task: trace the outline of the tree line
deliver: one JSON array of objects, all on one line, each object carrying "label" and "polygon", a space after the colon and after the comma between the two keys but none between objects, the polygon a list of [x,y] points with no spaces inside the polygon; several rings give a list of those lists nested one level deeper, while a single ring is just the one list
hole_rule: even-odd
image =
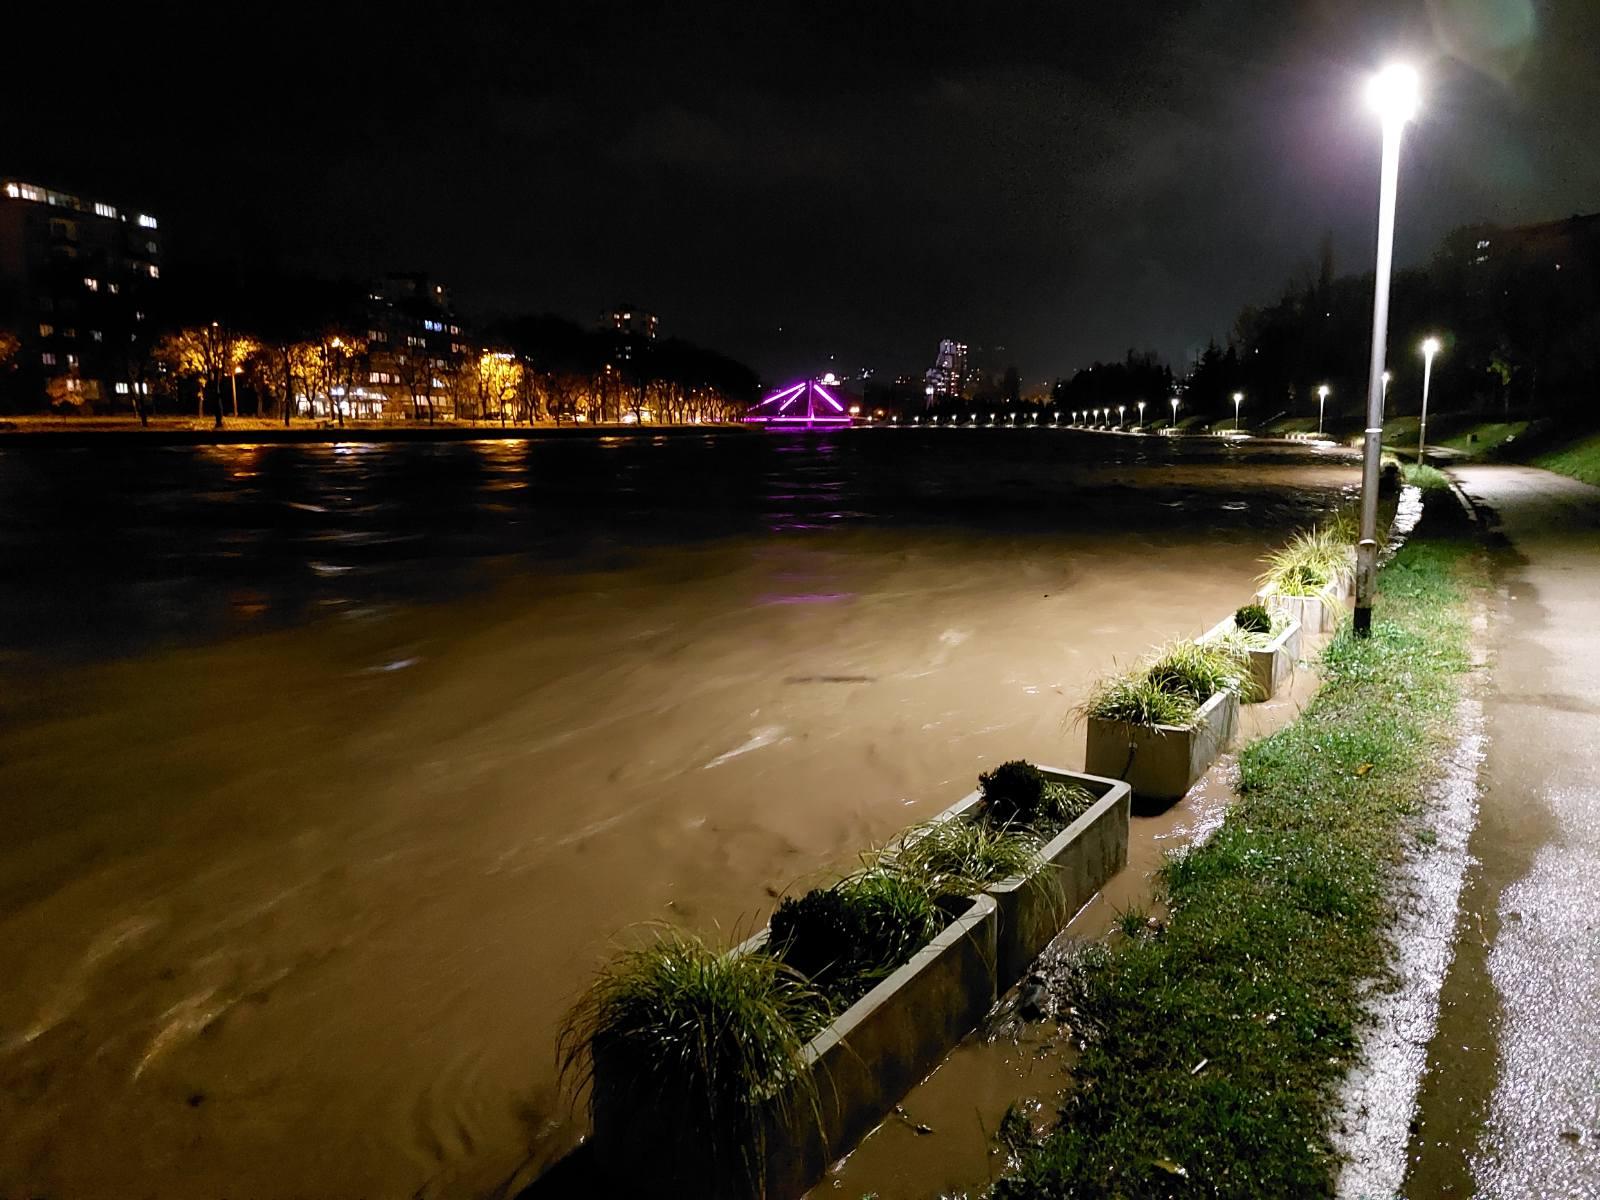
[{"label": "tree line", "polygon": [[[1429,404],[1444,410],[1582,418],[1592,411],[1600,383],[1600,215],[1527,227],[1465,226],[1448,234],[1425,265],[1396,272],[1392,280],[1386,361],[1391,375],[1386,408],[1390,414],[1414,413],[1421,405],[1422,341],[1435,335],[1443,346],[1434,364]],[[1371,332],[1374,274],[1336,274],[1330,239],[1324,239],[1316,264],[1268,303],[1243,307],[1222,345],[1212,339],[1178,378],[1154,353],[1129,351],[1121,362],[1096,363],[1055,384],[1052,400],[1063,410],[1147,403],[1152,415],[1163,414],[1170,397],[1179,396],[1184,414],[1231,421],[1234,392],[1244,393],[1247,423],[1259,424],[1279,417],[1316,415],[1319,388],[1328,387],[1328,420],[1358,417],[1365,403]]]}]

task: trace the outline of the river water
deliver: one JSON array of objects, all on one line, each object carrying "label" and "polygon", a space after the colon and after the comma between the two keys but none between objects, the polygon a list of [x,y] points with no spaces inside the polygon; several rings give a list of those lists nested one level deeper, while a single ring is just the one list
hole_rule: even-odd
[{"label": "river water", "polygon": [[1063,722],[1094,676],[1169,636],[1198,632],[1247,597],[1258,556],[1357,484],[1347,459],[1314,451],[1035,431],[879,431],[467,443],[0,450],[0,1194],[122,1198],[510,1195],[574,1142],[584,1128],[557,1090],[553,1043],[560,1016],[609,950],[652,920],[747,933],[785,888],[805,883],[960,797],[980,770],[1013,756],[1081,766],[1083,735]]}]

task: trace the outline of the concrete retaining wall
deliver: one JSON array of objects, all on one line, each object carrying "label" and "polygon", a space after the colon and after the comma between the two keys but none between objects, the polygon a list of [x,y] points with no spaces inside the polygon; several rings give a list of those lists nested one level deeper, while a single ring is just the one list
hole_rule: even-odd
[{"label": "concrete retaining wall", "polygon": [[1086,770],[1091,774],[1121,779],[1128,782],[1137,797],[1163,801],[1180,799],[1226,748],[1236,728],[1239,705],[1236,697],[1220,692],[1201,706],[1191,727],[1145,726],[1091,717],[1087,719]]}]

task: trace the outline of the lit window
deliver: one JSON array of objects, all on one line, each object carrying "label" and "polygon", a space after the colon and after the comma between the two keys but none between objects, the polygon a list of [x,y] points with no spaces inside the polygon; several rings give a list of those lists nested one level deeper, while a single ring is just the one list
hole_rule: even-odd
[{"label": "lit window", "polygon": [[99,292],[99,280],[91,277],[85,277],[83,281],[86,288],[92,292]]},{"label": "lit window", "polygon": [[39,327],[39,337],[48,337],[53,335],[55,331],[53,324],[41,323]]},{"label": "lit window", "polygon": [[44,366],[53,366],[57,365],[57,356],[52,352],[46,352],[41,355],[41,360]]},{"label": "lit window", "polygon": [[124,395],[129,394],[130,391],[129,384],[125,382],[118,382],[114,384],[114,389],[117,394]]},{"label": "lit window", "polygon": [[75,392],[79,390],[79,381],[75,378],[68,378],[66,381],[66,389],[70,392]]},{"label": "lit window", "polygon": [[159,269],[155,264],[150,264],[147,269],[150,278],[154,279],[159,278]]},{"label": "lit window", "polygon": [[74,354],[66,354],[66,362],[69,367],[76,367],[78,364],[78,356]]},{"label": "lit window", "polygon": [[108,283],[108,289],[111,294],[118,294],[120,290],[120,285],[114,282]]},{"label": "lit window", "polygon": [[20,198],[36,202],[42,202],[45,198],[42,190],[36,187],[22,183],[19,188],[20,192]]},{"label": "lit window", "polygon": [[103,341],[103,333],[99,330],[91,330],[91,339],[98,343]]},{"label": "lit window", "polygon": [[115,219],[118,215],[116,208],[107,204],[96,202],[93,207],[96,215],[103,217]]},{"label": "lit window", "polygon": [[434,332],[441,332],[443,329],[443,323],[432,320],[423,320],[424,327],[427,331]]},{"label": "lit window", "polygon": [[157,220],[153,217],[146,214],[139,214],[137,218],[137,222],[139,226],[146,228],[154,229],[158,227]]}]

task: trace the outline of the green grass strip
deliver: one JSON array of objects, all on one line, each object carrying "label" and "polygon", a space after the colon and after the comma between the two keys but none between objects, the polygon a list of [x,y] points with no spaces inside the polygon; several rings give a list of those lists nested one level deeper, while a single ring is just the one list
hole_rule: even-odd
[{"label": "green grass strip", "polygon": [[1533,465],[1572,477],[1587,483],[1600,485],[1600,434],[1579,439],[1557,450],[1535,456],[1532,460]]},{"label": "green grass strip", "polygon": [[[1242,796],[1210,842],[1169,863],[1162,876],[1171,915],[1163,931],[1089,946],[1069,976],[1078,1034],[1086,1041],[1060,1123],[994,1190],[1002,1198],[1323,1196],[1331,1192],[1337,1164],[1326,1130],[1337,1087],[1356,1054],[1362,995],[1387,969],[1386,931],[1393,917],[1387,884],[1447,743],[1469,658],[1471,593],[1482,581],[1482,559],[1472,542],[1415,537],[1384,570],[1372,638],[1359,642],[1346,625],[1324,651],[1322,688],[1296,723],[1250,746],[1241,757]],[[1428,509],[1454,504],[1437,492]]]}]

